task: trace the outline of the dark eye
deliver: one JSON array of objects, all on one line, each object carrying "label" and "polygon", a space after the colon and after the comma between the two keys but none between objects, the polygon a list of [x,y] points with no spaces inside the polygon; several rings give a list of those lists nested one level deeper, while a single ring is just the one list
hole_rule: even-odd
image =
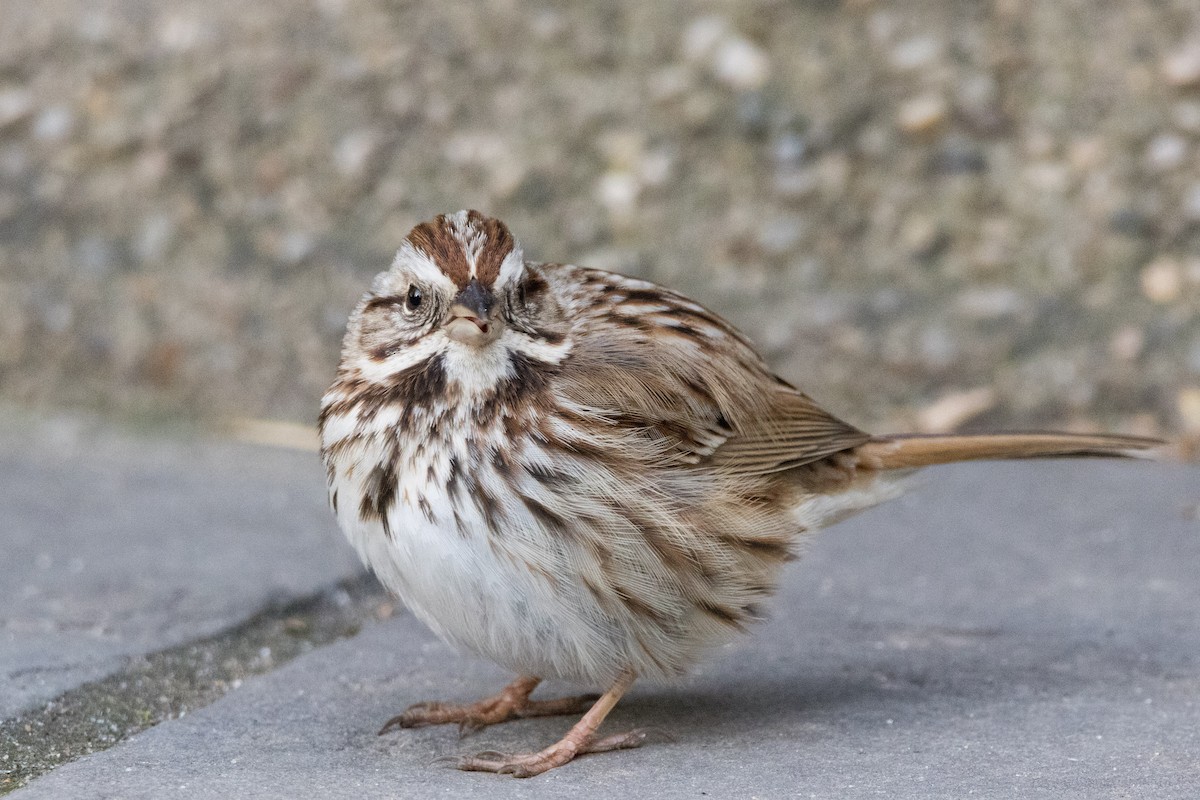
[{"label": "dark eye", "polygon": [[421,304],[423,300],[423,295],[420,289],[415,284],[410,286],[407,294],[405,303],[407,310],[412,311],[417,309]]}]

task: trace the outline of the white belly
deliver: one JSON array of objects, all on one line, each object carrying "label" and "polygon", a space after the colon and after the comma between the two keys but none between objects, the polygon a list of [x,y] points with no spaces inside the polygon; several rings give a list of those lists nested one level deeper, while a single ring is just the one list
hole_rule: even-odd
[{"label": "white belly", "polygon": [[[594,531],[628,565],[622,578],[642,585],[642,600],[650,601],[668,619],[661,629],[652,627],[634,609],[617,607],[595,592],[604,579],[595,554],[579,543],[583,537],[543,528],[486,456],[468,451],[465,439],[448,437],[410,453],[398,453],[374,437],[334,461],[341,466],[330,478],[339,524],[359,554],[389,590],[399,596],[413,613],[444,639],[523,674],[576,680],[603,687],[628,668],[643,676],[664,677],[686,670],[702,650],[728,637],[728,629],[717,630],[671,583],[671,575],[653,577],[654,555],[636,530],[623,543],[608,532]],[[894,496],[900,487],[885,479],[832,495],[807,496],[791,512],[797,530],[816,531],[819,527]],[[374,468],[383,463],[395,471],[386,520],[362,512],[361,503]],[[745,573],[746,585],[760,585],[774,581],[775,567],[764,567],[764,572]],[[745,594],[736,580],[731,585],[714,586],[713,599],[732,604],[719,591]],[[604,500],[618,495],[611,485],[597,496]],[[457,451],[451,441],[464,442]]]},{"label": "white belly", "polygon": [[[603,683],[614,679],[630,660],[631,643],[625,640],[626,633],[596,606],[594,598],[570,576],[577,574],[568,548],[556,550],[542,539],[514,543],[510,537],[520,537],[521,526],[510,524],[525,511],[506,507],[508,541],[498,540],[475,502],[451,502],[444,484],[445,463],[423,464],[399,474],[395,500],[385,526],[381,520],[364,520],[354,499],[362,496],[363,464],[379,463],[367,453],[352,474],[336,473],[331,489],[338,491],[337,520],[362,559],[415,615],[446,641],[484,656],[519,673]],[[485,468],[471,477],[495,498],[505,496],[498,477]]]}]

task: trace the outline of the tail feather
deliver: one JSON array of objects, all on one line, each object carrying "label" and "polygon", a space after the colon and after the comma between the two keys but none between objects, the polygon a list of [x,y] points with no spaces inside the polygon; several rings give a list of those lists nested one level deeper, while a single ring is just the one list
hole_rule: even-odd
[{"label": "tail feather", "polygon": [[876,437],[854,449],[862,463],[877,469],[896,469],[922,467],[961,461],[999,459],[1019,459],[1045,457],[1148,457],[1152,449],[1166,444],[1162,440],[1146,437],[1109,434],[1083,434],[1048,432],[968,435],[897,435]]}]

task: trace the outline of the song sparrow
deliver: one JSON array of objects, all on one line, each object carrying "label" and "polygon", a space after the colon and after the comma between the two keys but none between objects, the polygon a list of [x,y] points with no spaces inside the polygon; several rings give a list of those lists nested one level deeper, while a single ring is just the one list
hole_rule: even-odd
[{"label": "song sparrow", "polygon": [[[420,223],[402,242],[391,268],[379,275],[350,317],[337,378],[321,401],[321,444],[333,509],[345,534],[383,583],[443,639],[492,659],[521,676],[495,697],[471,705],[419,704],[389,721],[383,729],[455,722],[465,731],[515,718],[589,710],[562,740],[535,754],[483,753],[456,761],[459,768],[532,776],[563,764],[579,754],[639,745],[644,730],[598,738],[596,728],[637,677],[678,677],[708,650],[753,624],[803,535],[897,494],[897,476],[916,467],[968,459],[1127,454],[1159,443],[1140,437],[1051,433],[977,436],[872,436],[832,416],[766,366],[749,341],[729,323],[684,296],[651,283],[579,266],[527,262],[506,225],[473,210]],[[540,702],[529,697],[543,677],[565,678],[605,688],[604,695]]]}]

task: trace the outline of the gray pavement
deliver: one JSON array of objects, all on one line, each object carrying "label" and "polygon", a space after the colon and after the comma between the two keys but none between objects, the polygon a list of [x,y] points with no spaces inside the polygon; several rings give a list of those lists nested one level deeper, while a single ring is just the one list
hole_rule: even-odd
[{"label": "gray pavement", "polygon": [[0,545],[5,565],[0,578],[0,720],[53,697],[70,688],[111,673],[136,656],[212,634],[245,620],[269,602],[309,594],[357,571],[357,560],[341,543],[325,505],[322,468],[314,454],[203,440],[164,440],[118,434],[69,419],[55,421],[9,420],[0,432]]},{"label": "gray pavement", "polygon": [[[927,471],[909,496],[822,533],[802,560],[790,567],[771,620],[753,636],[718,653],[692,678],[678,686],[640,685],[616,709],[605,729],[653,725],[672,736],[635,751],[589,757],[531,781],[458,772],[429,762],[440,755],[544,746],[566,729],[566,720],[532,720],[495,727],[462,741],[444,727],[374,736],[382,720],[418,699],[470,699],[499,687],[509,676],[490,664],[451,652],[405,612],[244,683],[212,704],[53,771],[15,793],[13,798],[107,797],[343,797],[588,796],[1195,798],[1200,782],[1200,470],[1173,464],[1086,461],[972,465]],[[211,452],[236,454],[241,475],[222,457],[202,456],[203,448],[160,443],[88,466],[88,459],[29,470],[51,479],[77,469],[115,498],[57,518],[59,503],[25,508],[26,528],[15,549],[36,570],[39,543],[67,536],[100,560],[77,594],[65,577],[32,599],[19,592],[23,618],[39,613],[52,588],[73,600],[74,616],[41,610],[47,619],[75,620],[54,651],[36,637],[8,638],[3,663],[104,665],[87,624],[100,615],[124,653],[198,633],[248,614],[272,592],[301,592],[347,572],[352,562],[328,520],[319,487],[300,456],[219,445]],[[132,612],[113,620],[103,587],[133,583],[147,602],[122,600]],[[131,550],[113,532],[141,525],[153,528],[129,539]],[[166,453],[152,470],[140,467],[142,453]],[[84,669],[55,677],[59,687],[84,678]],[[132,469],[141,479],[105,477],[115,469]],[[15,497],[44,490],[34,476]],[[23,471],[9,449],[3,470]],[[248,487],[249,473],[278,493]],[[210,554],[235,547],[235,560]],[[184,527],[189,535],[153,535]]]}]

